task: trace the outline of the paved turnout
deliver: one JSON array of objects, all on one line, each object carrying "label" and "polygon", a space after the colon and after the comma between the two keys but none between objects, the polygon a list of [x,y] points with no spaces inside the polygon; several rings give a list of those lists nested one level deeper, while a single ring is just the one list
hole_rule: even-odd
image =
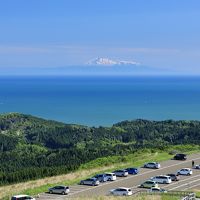
[{"label": "paved turnout", "polygon": [[[192,160],[194,160],[196,165],[200,163],[200,153],[198,154],[189,155],[186,161],[182,161],[170,160],[161,162],[161,169],[152,169],[140,168],[140,173],[136,175],[130,175],[127,177],[117,177],[117,181],[102,183],[98,186],[76,185],[70,186],[70,192],[68,195],[64,195],[50,194],[46,193],[40,194],[40,200],[57,200],[55,199],[62,200],[67,199],[75,197],[81,197],[104,195],[108,195],[110,190],[119,187],[127,187],[132,188],[133,192],[136,192],[142,189],[137,187],[144,181],[156,175],[178,172],[177,171],[182,168],[187,167],[191,168]],[[179,191],[190,190],[193,188],[200,188],[200,170],[196,169],[193,169],[193,176],[179,176],[180,180],[176,182],[172,182],[171,184],[159,184],[159,188],[160,187],[164,188],[169,191],[175,190]]]}]

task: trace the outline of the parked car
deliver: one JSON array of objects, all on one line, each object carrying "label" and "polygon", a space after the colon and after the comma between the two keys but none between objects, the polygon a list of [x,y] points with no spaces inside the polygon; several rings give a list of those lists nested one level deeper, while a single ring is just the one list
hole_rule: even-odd
[{"label": "parked car", "polygon": [[150,163],[145,163],[144,166],[146,168],[158,169],[162,166],[158,163],[156,162],[148,162]]},{"label": "parked car", "polygon": [[11,200],[36,200],[36,199],[28,195],[16,195],[12,197]]},{"label": "parked car", "polygon": [[100,184],[100,182],[95,178],[87,178],[89,179],[81,180],[80,183],[82,185],[89,185],[96,186]]},{"label": "parked car", "polygon": [[128,172],[128,174],[138,174],[139,172],[138,168],[126,168],[125,170],[129,171]]},{"label": "parked car", "polygon": [[115,181],[116,179],[116,174],[114,173],[105,173],[106,177],[107,175],[108,181]]},{"label": "parked car", "polygon": [[167,190],[157,187],[158,188],[154,187],[152,188],[147,192],[153,193],[155,192],[158,193],[167,193]]},{"label": "parked car", "polygon": [[177,173],[177,175],[192,175],[193,173],[191,169],[189,168],[184,168],[180,169]]},{"label": "parked car", "polygon": [[96,178],[98,180],[100,181],[98,182],[104,182],[108,181],[108,176],[105,175],[107,174],[98,174],[93,177]]},{"label": "parked car", "polygon": [[60,185],[61,186],[56,186],[48,189],[49,193],[50,193],[53,194],[51,193],[63,194],[64,195],[69,193],[70,191],[68,186],[64,186]]},{"label": "parked car", "polygon": [[150,179],[158,183],[166,184],[170,184],[172,181],[170,176],[162,175],[157,175],[159,176],[155,176]]},{"label": "parked car", "polygon": [[175,160],[186,160],[188,158],[186,156],[188,155],[184,154],[183,154],[179,153],[181,154],[176,154],[174,157]]},{"label": "parked car", "polygon": [[195,165],[194,168],[195,169],[200,169],[200,163],[199,165]]},{"label": "parked car", "polygon": [[140,185],[140,187],[145,188],[147,188],[158,187],[158,183],[152,180],[148,180],[144,182]]},{"label": "parked car", "polygon": [[172,181],[178,181],[179,179],[177,175],[175,174],[167,174],[167,176],[170,176]]},{"label": "parked car", "polygon": [[121,187],[119,188],[115,188],[117,189],[110,190],[110,192],[112,195],[121,196],[129,196],[133,194],[131,189],[129,188]]},{"label": "parked car", "polygon": [[120,177],[124,177],[128,176],[128,171],[126,170],[116,170],[112,172],[116,174],[116,176]]}]

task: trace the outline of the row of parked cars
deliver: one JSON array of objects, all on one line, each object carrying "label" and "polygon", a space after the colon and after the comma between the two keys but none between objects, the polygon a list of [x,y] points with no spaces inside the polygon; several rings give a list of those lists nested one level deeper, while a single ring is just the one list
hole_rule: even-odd
[{"label": "row of parked cars", "polygon": [[[165,175],[161,175],[152,177],[148,180],[144,182],[140,185],[140,187],[145,188],[150,188],[149,192],[165,192],[167,191],[163,189],[158,187],[158,183],[169,184],[173,181],[177,181],[179,180],[178,175],[192,175],[192,170],[189,168],[183,168],[176,172],[178,173],[173,173]],[[137,168],[131,167],[133,168],[128,168],[124,169],[116,170],[110,173],[97,174],[94,177],[79,181],[81,185],[89,185],[96,186],[100,184],[100,182],[114,181],[119,177],[126,177],[130,174],[138,174],[139,172],[138,168]],[[52,187],[48,189],[49,194],[55,193],[64,195],[69,194],[70,190],[68,186],[59,185],[59,186]],[[117,188],[110,191],[110,194],[115,195],[132,195],[132,190],[129,188],[123,187],[119,187],[121,188]],[[160,163],[156,162],[149,162],[144,164],[144,168],[158,169],[161,167]],[[32,197],[27,195],[15,195],[17,196],[13,196],[11,200],[34,200],[36,199]],[[176,154],[173,159],[178,160],[185,160],[187,159],[185,154]],[[193,167],[200,170],[200,165],[197,165]]]},{"label": "row of parked cars", "polygon": [[80,183],[82,185],[89,185],[96,186],[100,184],[100,182],[113,181],[114,181],[118,178],[116,177],[127,177],[129,173],[130,174],[138,174],[139,172],[138,168],[125,168],[127,169],[122,169],[113,171],[112,173],[108,173],[98,174],[91,178],[85,179],[86,180],[81,180]]},{"label": "row of parked cars", "polygon": [[[193,171],[189,168],[183,168],[174,173],[170,173],[166,175],[160,175],[152,177],[148,180],[144,181],[139,187],[144,188],[148,188],[149,190],[147,191],[151,193],[155,192],[164,193],[168,192],[165,189],[161,188],[160,188],[158,184],[169,184],[173,181],[178,181],[179,179],[179,175],[192,175]],[[128,195],[128,196],[133,194],[133,192],[131,189],[131,188],[120,187],[115,189],[110,190],[110,194],[115,195],[124,196]],[[148,162],[150,163],[145,163],[143,167],[145,168],[158,169],[161,167],[160,163],[154,162]],[[186,154],[177,154],[172,158],[175,160],[185,160],[187,159]],[[193,168],[200,169],[200,165],[197,165]]]},{"label": "row of parked cars", "polygon": [[[166,189],[160,188],[158,184],[169,184],[173,181],[178,181],[179,179],[178,175],[192,175],[192,170],[189,168],[183,168],[177,171],[179,172],[176,173],[170,173],[166,175],[159,175],[152,177],[148,180],[144,181],[139,187],[143,188],[147,188],[149,189],[148,192],[153,193],[151,192],[156,192],[165,193],[168,191],[164,190]],[[112,190],[110,190],[110,194],[115,195],[124,196],[128,195],[132,195],[133,193],[131,189],[131,188],[120,187]],[[147,165],[147,166],[151,166],[151,168],[155,168],[155,167],[151,165]]]}]

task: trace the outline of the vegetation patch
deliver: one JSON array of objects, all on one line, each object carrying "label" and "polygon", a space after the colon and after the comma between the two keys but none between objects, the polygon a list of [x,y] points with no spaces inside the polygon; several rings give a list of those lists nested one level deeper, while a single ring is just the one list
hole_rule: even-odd
[{"label": "vegetation patch", "polygon": [[[113,170],[119,167],[140,166],[145,162],[150,161],[149,158],[159,161],[165,160],[171,158],[172,154],[176,152],[196,152],[200,150],[199,146],[200,140],[200,121],[175,121],[171,120],[161,121],[138,120],[130,121],[125,121],[115,124],[111,127],[90,127],[72,124],[66,124],[54,121],[46,120],[28,115],[16,113],[11,113],[0,115],[0,186],[0,199],[6,188],[12,187],[12,192],[25,192],[33,194],[44,191],[50,186],[56,183],[71,184],[77,183],[81,178],[85,178],[99,172]],[[57,181],[56,177],[62,178]],[[22,181],[24,183],[18,188]],[[69,174],[73,178],[68,177]]]},{"label": "vegetation patch", "polygon": [[[123,156],[123,158],[120,162],[120,156],[112,156],[105,158],[97,159],[88,163],[81,165],[79,169],[74,172],[56,176],[49,177],[42,179],[11,185],[0,187],[0,198],[4,198],[4,200],[8,200],[12,195],[16,194],[23,193],[31,195],[36,195],[40,193],[48,191],[48,188],[54,186],[55,184],[64,185],[71,185],[76,184],[80,182],[80,180],[85,179],[94,175],[98,173],[113,171],[116,169],[130,167],[141,167],[145,163],[153,160],[156,161],[162,161],[170,159],[172,156],[168,153],[173,149],[177,150],[176,146],[172,146],[174,147],[170,147],[168,151],[146,149],[139,151],[136,153]],[[189,154],[196,152],[196,145],[193,150],[192,148],[183,146],[184,152]],[[177,148],[181,150],[181,145]],[[185,149],[189,149],[191,151],[185,151]],[[125,158],[126,162],[123,162]],[[161,197],[164,198],[166,197]]]}]

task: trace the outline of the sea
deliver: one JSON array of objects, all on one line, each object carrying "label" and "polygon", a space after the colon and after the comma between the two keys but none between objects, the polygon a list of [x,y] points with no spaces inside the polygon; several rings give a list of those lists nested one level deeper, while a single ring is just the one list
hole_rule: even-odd
[{"label": "sea", "polygon": [[0,114],[12,112],[16,112],[33,115],[39,117],[64,122],[70,124],[80,124],[90,126],[111,126],[115,123],[126,120],[144,119],[151,120],[166,120],[170,119],[179,120],[200,120],[200,77],[174,76],[129,76],[88,76],[21,76],[2,76],[0,79]]}]

